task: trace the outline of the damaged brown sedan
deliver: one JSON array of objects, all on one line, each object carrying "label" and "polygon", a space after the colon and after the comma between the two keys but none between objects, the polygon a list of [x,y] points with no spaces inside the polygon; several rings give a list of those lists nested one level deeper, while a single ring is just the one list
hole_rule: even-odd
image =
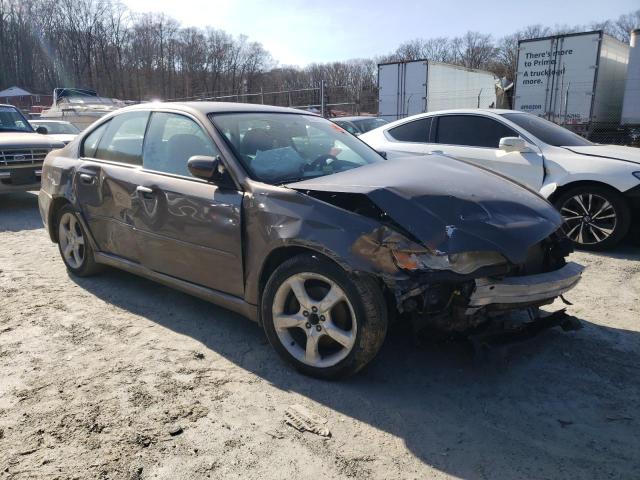
[{"label": "damaged brown sedan", "polygon": [[261,323],[271,344],[282,357],[307,374],[328,378],[354,373],[371,361],[382,345],[391,318],[450,332],[464,332],[490,324],[493,318],[514,310],[535,311],[577,285],[583,267],[564,260],[572,248],[560,233],[561,217],[547,201],[526,189],[489,171],[443,156],[430,156],[427,169],[424,158],[390,162],[335,124],[317,116],[290,109],[252,105],[198,102],[138,105],[120,110],[100,120],[65,148],[51,153],[44,163],[39,201],[42,218],[70,273],[83,276],[96,273],[105,265],[120,268],[219,304]]}]

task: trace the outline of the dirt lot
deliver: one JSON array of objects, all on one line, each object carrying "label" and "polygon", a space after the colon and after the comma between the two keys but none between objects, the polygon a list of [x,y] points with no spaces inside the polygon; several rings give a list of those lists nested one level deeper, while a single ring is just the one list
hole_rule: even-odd
[{"label": "dirt lot", "polygon": [[[35,194],[6,195],[0,199],[0,478],[131,478],[337,478],[468,478],[473,479],[640,478],[640,248],[629,245],[607,255],[574,254],[573,259],[588,265],[582,284],[569,295],[571,313],[582,319],[585,329],[567,334],[555,329],[529,341],[496,352],[480,362],[457,344],[415,346],[409,333],[394,330],[375,363],[365,372],[346,382],[321,382],[296,374],[278,359],[258,326],[223,309],[122,272],[112,271],[90,279],[71,279],[41,226]],[[296,431],[282,423],[284,411],[291,404],[302,404],[326,418],[331,438]]]}]

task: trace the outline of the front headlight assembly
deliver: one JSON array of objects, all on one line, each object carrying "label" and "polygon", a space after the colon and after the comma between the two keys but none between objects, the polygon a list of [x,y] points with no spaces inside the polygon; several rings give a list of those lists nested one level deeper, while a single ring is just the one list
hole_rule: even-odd
[{"label": "front headlight assembly", "polygon": [[444,270],[464,275],[471,273],[480,268],[490,266],[505,264],[506,260],[502,255],[496,252],[473,251],[454,254],[448,254],[426,250],[413,251],[407,250],[391,250],[396,264],[400,268],[410,271],[433,270]]}]

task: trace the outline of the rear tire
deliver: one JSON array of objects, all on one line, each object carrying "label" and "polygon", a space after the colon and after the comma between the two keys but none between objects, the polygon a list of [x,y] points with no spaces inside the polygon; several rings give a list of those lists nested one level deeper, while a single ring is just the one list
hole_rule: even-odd
[{"label": "rear tire", "polygon": [[621,241],[629,231],[631,215],[629,207],[624,197],[618,192],[610,188],[594,185],[572,187],[554,199],[554,204],[564,218],[563,231],[573,242],[576,248],[598,251],[609,249]]},{"label": "rear tire", "polygon": [[330,260],[311,254],[302,254],[285,261],[273,273],[266,284],[261,301],[261,317],[267,338],[279,355],[302,373],[324,379],[333,379],[351,375],[359,371],[376,356],[385,338],[387,329],[387,316],[386,305],[380,288],[373,278],[350,275]]},{"label": "rear tire", "polygon": [[87,234],[75,210],[70,205],[66,205],[59,210],[56,217],[57,233],[59,251],[67,269],[75,275],[82,277],[90,276],[100,272],[103,267],[95,262],[94,253]]}]

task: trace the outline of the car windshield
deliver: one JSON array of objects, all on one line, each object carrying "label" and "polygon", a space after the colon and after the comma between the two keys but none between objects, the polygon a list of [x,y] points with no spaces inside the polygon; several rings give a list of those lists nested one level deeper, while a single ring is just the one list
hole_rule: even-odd
[{"label": "car windshield", "polygon": [[237,156],[253,178],[270,184],[281,184],[328,175],[384,160],[379,154],[337,125],[320,117],[310,115],[281,113],[227,113],[211,115],[214,125],[225,137]]},{"label": "car windshield", "polygon": [[0,131],[33,132],[32,128],[26,120],[15,108],[6,106],[0,106]]},{"label": "car windshield", "polygon": [[385,120],[380,118],[366,118],[368,119],[355,120],[353,121],[360,130],[364,133],[389,123]]},{"label": "car windshield", "polygon": [[526,113],[507,113],[502,115],[506,118],[527,131],[548,145],[557,146],[590,146],[594,144],[584,138],[560,126],[542,118]]},{"label": "car windshield", "polygon": [[42,127],[46,128],[48,134],[70,134],[74,135],[80,133],[79,129],[70,123],[62,122],[38,122],[30,121],[31,125],[35,128]]}]

